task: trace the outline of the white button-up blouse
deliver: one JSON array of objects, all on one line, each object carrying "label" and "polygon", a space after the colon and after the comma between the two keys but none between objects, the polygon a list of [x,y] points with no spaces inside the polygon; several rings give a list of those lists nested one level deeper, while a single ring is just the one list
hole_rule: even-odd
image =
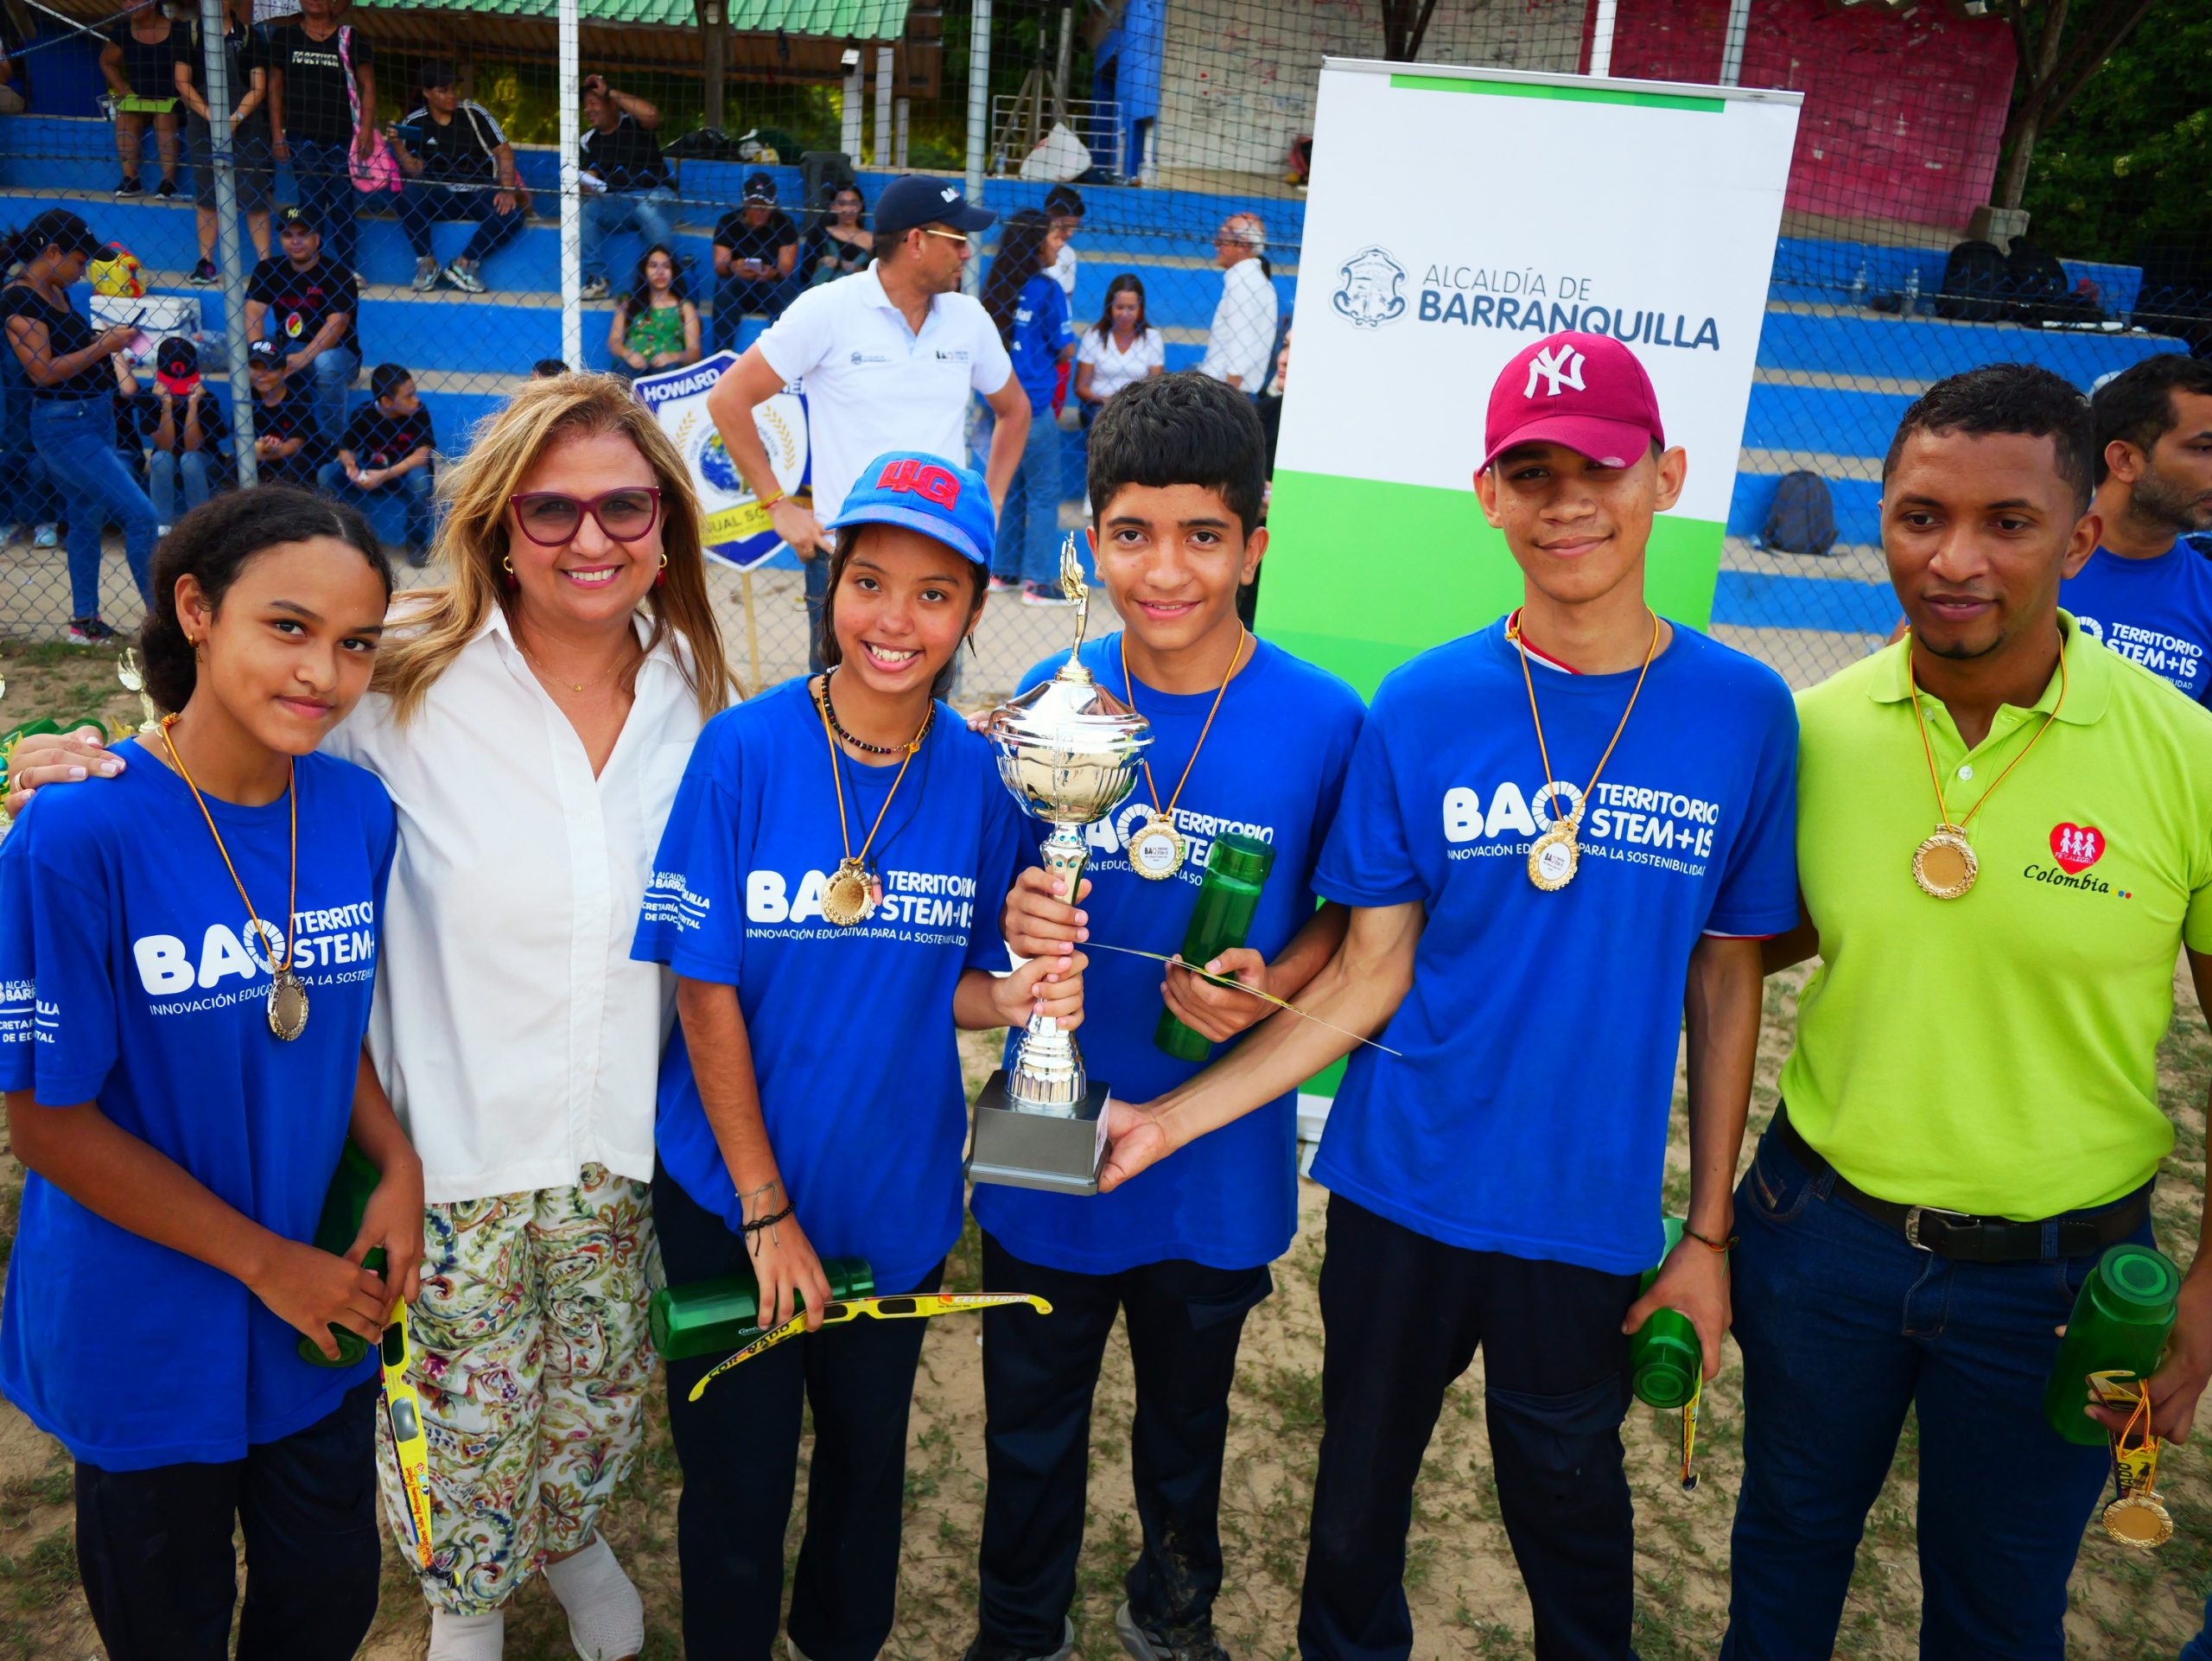
[{"label": "white button-up blouse", "polygon": [[633,705],[606,765],[595,779],[582,740],[524,661],[504,613],[499,611],[434,683],[411,721],[397,726],[386,698],[372,694],[323,747],[371,770],[385,783],[397,810],[397,848],[388,894],[369,1042],[372,1061],[423,1164],[427,1200],[440,1204],[575,1183],[587,1161],[642,1181],[652,1175],[657,1068],[673,1015],[672,981],[666,970],[628,958],[645,884],[675,794],[702,721],[673,641],[664,641],[638,668]]}]

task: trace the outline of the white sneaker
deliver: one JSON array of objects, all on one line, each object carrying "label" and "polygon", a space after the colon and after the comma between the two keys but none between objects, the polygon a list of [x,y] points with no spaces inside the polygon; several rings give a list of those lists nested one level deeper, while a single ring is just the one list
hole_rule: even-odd
[{"label": "white sneaker", "polygon": [[580,299],[586,301],[594,301],[604,299],[610,294],[610,286],[607,279],[603,276],[587,278],[582,282],[580,292]]},{"label": "white sneaker", "polygon": [[427,292],[435,288],[440,273],[438,264],[433,257],[418,258],[410,286],[415,292]]},{"label": "white sneaker", "polygon": [[24,527],[17,522],[0,522],[0,547],[6,547],[22,538]]},{"label": "white sneaker", "polygon": [[59,524],[46,521],[36,525],[33,539],[34,546],[41,549],[51,549],[59,545]]}]

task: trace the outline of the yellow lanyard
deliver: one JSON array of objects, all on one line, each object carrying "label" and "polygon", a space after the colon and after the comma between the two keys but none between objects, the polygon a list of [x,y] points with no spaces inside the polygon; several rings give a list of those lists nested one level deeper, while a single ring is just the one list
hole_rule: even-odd
[{"label": "yellow lanyard", "polygon": [[[1206,740],[1228,686],[1242,661],[1249,636],[1240,623],[1240,638],[1196,744],[1173,793],[1163,808],[1147,758],[1140,760],[1154,805],[1155,818],[1164,819],[1172,825],[1176,805]],[[1125,699],[1134,714],[1135,710],[1133,684],[1126,657],[1126,631],[1118,641],[1125,688]]]},{"label": "yellow lanyard", "polygon": [[[1547,780],[1545,798],[1548,812],[1559,792],[1549,760],[1528,659],[1528,650],[1521,635],[1521,610],[1517,608],[1507,623],[1506,638],[1519,652],[1540,753]],[[1586,801],[1625,730],[1656,652],[1660,624],[1656,613],[1650,613],[1652,622],[1651,639],[1626,708],[1580,799]],[[1580,818],[1580,805],[1569,818]]]},{"label": "yellow lanyard", "polygon": [[1964,817],[1954,824],[1949,817],[1911,663],[1911,644],[1909,633],[1905,642],[1908,683],[1917,727],[1939,807],[1939,824],[1963,831],[2010,774],[2024,760],[2055,721],[2063,706],[2069,686],[2063,634],[2062,631],[2058,662],[2060,682],[2060,696],[2027,745],[2000,773]]},{"label": "yellow lanyard", "polygon": [[[161,722],[161,735],[173,765],[189,789],[206,821],[219,854],[248,912],[251,925],[257,938],[265,939],[264,931],[205,801],[175,748],[168,730],[180,716],[171,713]],[[287,796],[290,808],[290,850],[291,870],[283,963],[270,964],[272,976],[284,975],[290,970],[293,944],[293,920],[296,914],[297,865],[297,819],[294,765],[288,769]]]},{"label": "yellow lanyard", "polygon": [[845,788],[836,739],[831,730],[825,678],[823,689],[816,697],[831,762],[841,828],[841,841],[847,865],[863,865],[876,833],[880,830],[909,763],[925,741],[933,722],[935,704],[933,701],[913,739],[907,745],[895,776],[857,856],[851,850],[844,796]]}]

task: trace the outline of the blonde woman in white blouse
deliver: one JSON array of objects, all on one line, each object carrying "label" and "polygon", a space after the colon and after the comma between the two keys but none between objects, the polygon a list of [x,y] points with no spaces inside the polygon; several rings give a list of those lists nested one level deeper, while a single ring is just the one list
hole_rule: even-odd
[{"label": "blonde woman in white blouse", "polygon": [[[707,594],[696,502],[680,455],[627,388],[610,377],[573,374],[526,384],[454,469],[439,547],[450,582],[400,597],[370,694],[325,747],[378,774],[397,805],[399,829],[369,1042],[373,1064],[423,1161],[427,1207],[421,1296],[409,1311],[416,1378],[429,1431],[433,1560],[421,1583],[433,1613],[429,1661],[497,1661],[505,1601],[539,1569],[568,1612],[578,1652],[594,1661],[634,1657],[644,1639],[642,1602],[596,1530],[600,1511],[635,1454],[653,1364],[646,1321],[656,1079],[673,1003],[667,971],[628,957],[651,862],[696,734],[728,698],[729,678]],[[19,788],[97,773],[117,760],[78,736],[33,748]],[[387,1439],[379,1464],[395,1526],[406,1516]]]},{"label": "blonde woman in white blouse", "polygon": [[1147,323],[1145,291],[1141,280],[1133,273],[1122,273],[1111,279],[1099,321],[1084,333],[1078,346],[1074,386],[1086,430],[1107,399],[1126,385],[1165,372],[1164,340],[1160,331]]}]

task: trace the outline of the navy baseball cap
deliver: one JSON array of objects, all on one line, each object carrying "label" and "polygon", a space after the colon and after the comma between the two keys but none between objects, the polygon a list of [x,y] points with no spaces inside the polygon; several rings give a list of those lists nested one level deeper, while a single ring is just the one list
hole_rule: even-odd
[{"label": "navy baseball cap", "polygon": [[995,517],[985,481],[979,472],[924,451],[890,451],[866,465],[830,530],[841,531],[867,525],[903,525],[939,541],[978,567],[988,569],[995,530]]},{"label": "navy baseball cap", "polygon": [[979,232],[995,221],[995,212],[969,203],[956,181],[944,178],[908,174],[895,180],[881,192],[874,214],[877,234],[896,236],[925,225],[943,224],[964,232]]}]

